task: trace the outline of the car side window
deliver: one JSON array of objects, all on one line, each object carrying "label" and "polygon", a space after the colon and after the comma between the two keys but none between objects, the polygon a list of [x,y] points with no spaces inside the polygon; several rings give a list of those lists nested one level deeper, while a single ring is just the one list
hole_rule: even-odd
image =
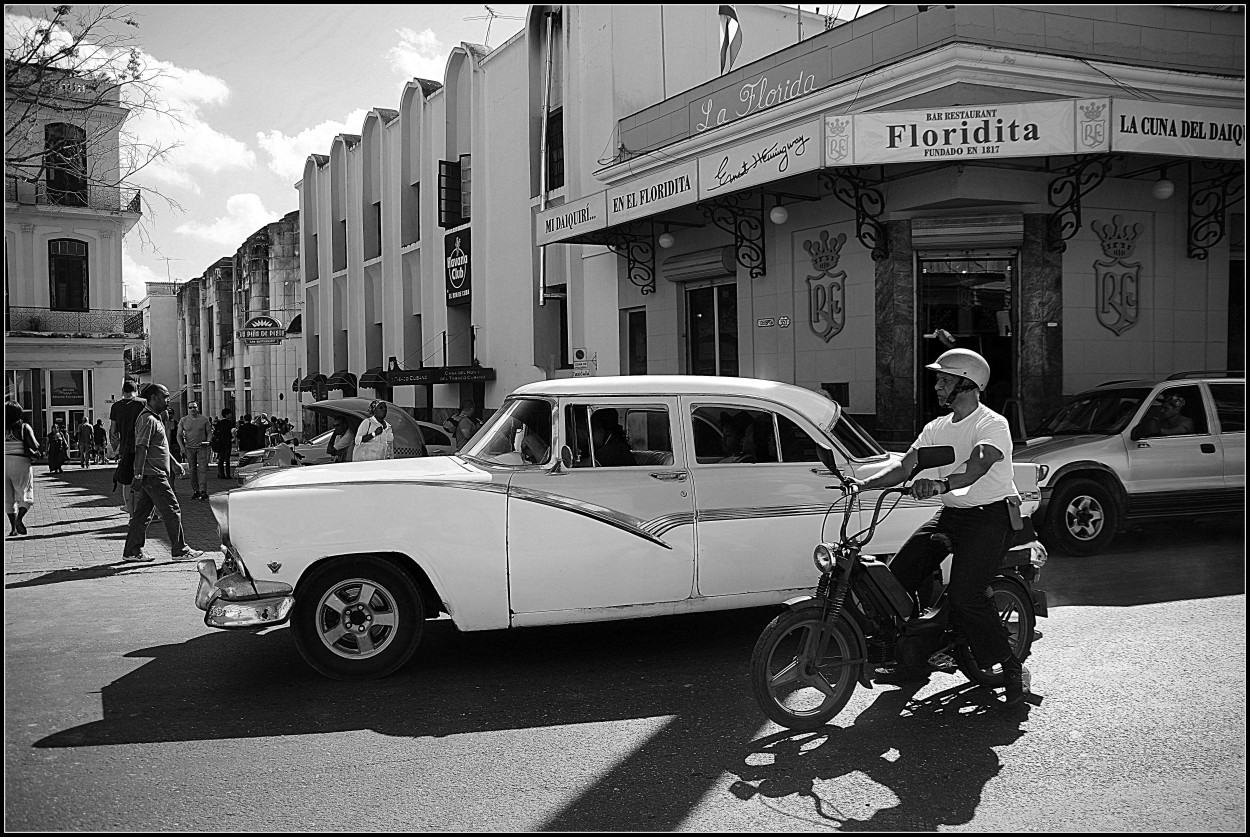
[{"label": "car side window", "polygon": [[1142,437],[1158,437],[1180,435],[1196,435],[1209,433],[1201,389],[1196,385],[1168,387],[1159,392],[1140,424]]},{"label": "car side window", "polygon": [[1209,385],[1214,400],[1221,433],[1245,432],[1245,383],[1214,383]]},{"label": "car side window", "polygon": [[804,430],[788,418],[778,415],[778,422],[783,462],[819,462],[818,450],[822,446]]},{"label": "car side window", "polygon": [[663,405],[611,406],[582,404],[566,406],[564,412],[564,436],[573,452],[573,468],[614,467],[637,465],[656,466],[673,465],[674,459],[669,411]]},{"label": "car side window", "polygon": [[774,416],[771,412],[726,405],[728,406],[698,406],[691,411],[696,461],[701,464],[729,464],[775,462],[779,461],[777,439]]}]

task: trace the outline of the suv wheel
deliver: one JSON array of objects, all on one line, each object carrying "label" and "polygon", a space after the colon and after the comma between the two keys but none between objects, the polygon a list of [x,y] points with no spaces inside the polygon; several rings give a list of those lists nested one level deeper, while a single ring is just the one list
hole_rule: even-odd
[{"label": "suv wheel", "polygon": [[1097,481],[1081,478],[1066,480],[1059,485],[1049,505],[1044,529],[1050,547],[1059,552],[1075,555],[1092,555],[1105,549],[1114,537],[1119,525],[1119,511],[1109,490]]}]

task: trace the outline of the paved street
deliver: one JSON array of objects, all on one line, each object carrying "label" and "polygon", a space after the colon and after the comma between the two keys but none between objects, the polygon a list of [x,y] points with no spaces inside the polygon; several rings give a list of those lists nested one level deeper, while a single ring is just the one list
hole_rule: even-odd
[{"label": "paved street", "polygon": [[[415,661],[384,682],[345,684],[321,679],[300,662],[285,628],[261,633],[209,631],[192,603],[194,566],[170,563],[160,526],[150,528],[154,565],[119,565],[124,520],[110,486],[110,467],[51,476],[39,470],[29,536],[5,543],[5,826],[11,830],[127,831],[210,830],[893,831],[1244,832],[1246,740],[1244,546],[1241,520],[1159,525],[1123,536],[1105,557],[1053,557],[1042,579],[1054,606],[1030,661],[1035,687],[1028,714],[1013,717],[986,709],[983,693],[956,676],[936,674],[924,687],[860,689],[836,723],[817,733],[787,734],[764,721],[746,689],[749,648],[771,612],[764,610],[597,625],[460,635],[440,621]],[[207,503],[184,500],[188,541],[203,550],[219,546]]]}]

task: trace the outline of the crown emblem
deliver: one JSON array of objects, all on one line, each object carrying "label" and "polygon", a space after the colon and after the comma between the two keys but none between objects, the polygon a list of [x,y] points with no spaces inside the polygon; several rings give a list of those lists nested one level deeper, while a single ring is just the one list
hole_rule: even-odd
[{"label": "crown emblem", "polygon": [[1100,118],[1102,113],[1107,105],[1104,103],[1091,102],[1084,105],[1080,105],[1079,109],[1084,113],[1087,120],[1096,120]]},{"label": "crown emblem", "polygon": [[831,240],[829,230],[822,230],[819,236],[819,240],[806,240],[803,245],[804,249],[809,253],[814,269],[823,272],[827,272],[836,266],[840,257],[840,251],[846,240],[846,233],[841,233]]},{"label": "crown emblem", "polygon": [[1093,221],[1090,226],[1101,240],[1104,254],[1113,259],[1122,260],[1130,256],[1135,248],[1135,242],[1141,232],[1141,223],[1121,225],[1121,216],[1115,215],[1110,224]]},{"label": "crown emblem", "polygon": [[844,135],[851,121],[845,118],[827,119],[826,126],[827,130],[830,135],[839,136]]}]

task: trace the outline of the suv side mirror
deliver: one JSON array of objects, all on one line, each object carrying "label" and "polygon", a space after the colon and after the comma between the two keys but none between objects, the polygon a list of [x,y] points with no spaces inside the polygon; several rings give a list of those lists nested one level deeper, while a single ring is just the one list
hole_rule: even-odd
[{"label": "suv side mirror", "polygon": [[1130,430],[1130,439],[1133,441],[1139,441],[1143,436],[1142,428],[1139,423]]}]

